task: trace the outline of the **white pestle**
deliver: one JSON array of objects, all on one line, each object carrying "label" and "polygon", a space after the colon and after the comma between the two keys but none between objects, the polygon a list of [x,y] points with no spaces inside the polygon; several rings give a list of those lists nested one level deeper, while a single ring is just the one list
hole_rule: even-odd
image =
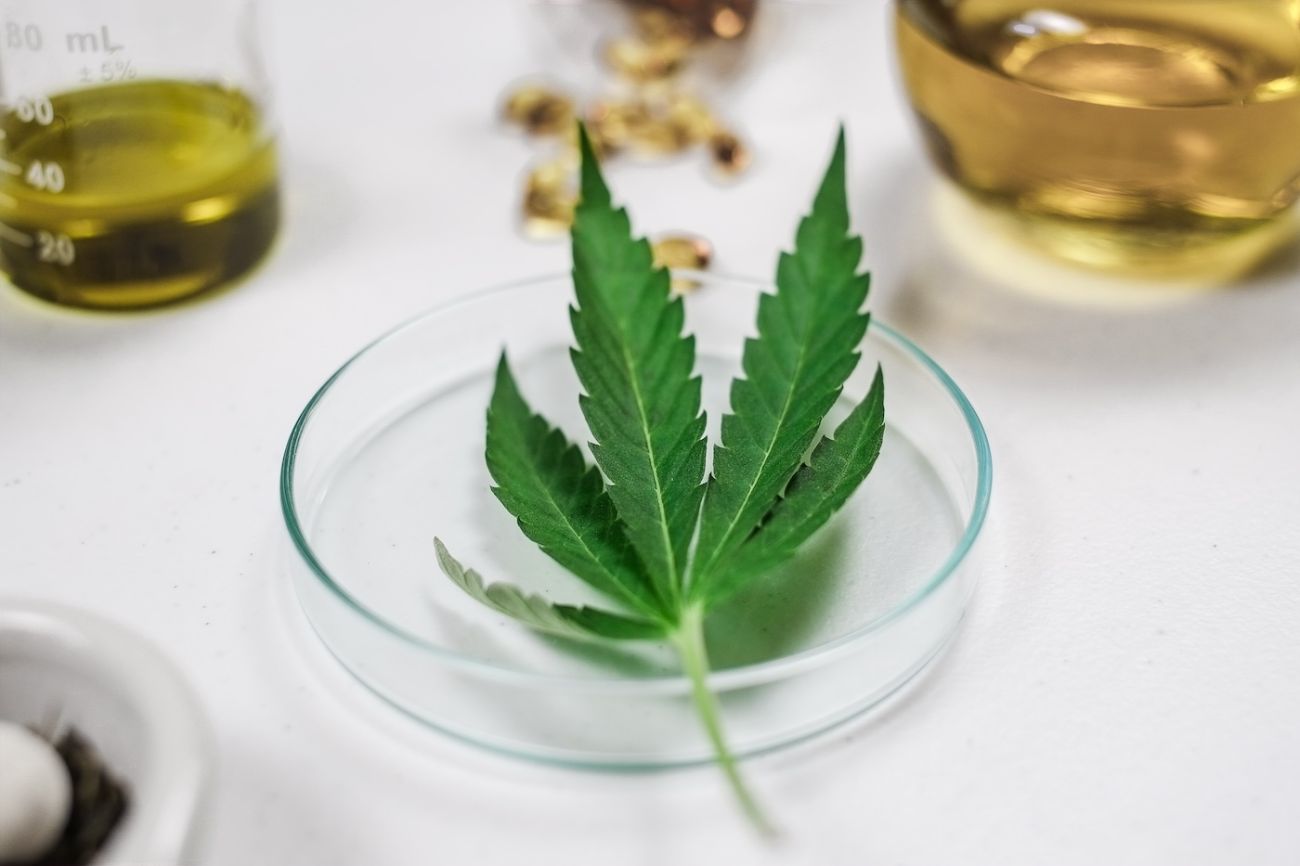
[{"label": "white pestle", "polygon": [[55,749],[43,739],[22,726],[0,720],[0,863],[21,862],[40,858],[54,847],[63,832],[71,809],[72,785],[65,765]]}]

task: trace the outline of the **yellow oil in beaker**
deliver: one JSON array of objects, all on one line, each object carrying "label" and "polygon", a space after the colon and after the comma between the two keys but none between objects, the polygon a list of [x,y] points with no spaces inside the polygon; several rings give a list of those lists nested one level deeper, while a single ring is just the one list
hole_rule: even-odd
[{"label": "yellow oil in beaker", "polygon": [[271,245],[280,221],[275,147],[256,104],[243,93],[213,84],[157,80],[94,86],[42,98],[14,100],[0,124],[4,137],[0,142],[0,264],[14,285],[32,294],[58,303],[97,308],[133,308],[167,303],[203,292],[239,277],[259,261]]}]

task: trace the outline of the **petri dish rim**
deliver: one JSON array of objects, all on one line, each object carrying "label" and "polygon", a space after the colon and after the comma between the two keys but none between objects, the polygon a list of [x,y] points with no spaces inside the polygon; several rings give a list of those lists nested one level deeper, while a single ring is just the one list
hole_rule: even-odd
[{"label": "petri dish rim", "polygon": [[[679,673],[631,679],[616,677],[580,677],[540,673],[464,656],[400,628],[359,601],[332,577],[316,556],[299,519],[293,485],[298,448],[317,407],[347,370],[379,345],[428,320],[455,312],[458,308],[527,287],[571,279],[566,272],[519,279],[469,293],[433,307],[387,330],[352,355],[320,386],[299,415],[286,444],[281,463],[279,491],[282,515],[293,546],[313,575],[340,603],[375,627],[448,665],[491,680],[529,687],[563,686],[594,690],[680,693],[690,690],[689,680]],[[925,584],[893,608],[852,631],[824,643],[779,658],[710,673],[711,686],[720,690],[742,688],[792,675],[831,660],[918,607],[955,573],[978,539],[985,523],[992,489],[992,455],[985,428],[972,404],[952,377],[913,341],[872,315],[870,328],[898,347],[930,373],[945,390],[964,418],[977,459],[977,481],[970,515],[954,549]],[[673,269],[674,275],[702,284],[733,284],[761,292],[772,288],[769,281],[720,273]]]}]

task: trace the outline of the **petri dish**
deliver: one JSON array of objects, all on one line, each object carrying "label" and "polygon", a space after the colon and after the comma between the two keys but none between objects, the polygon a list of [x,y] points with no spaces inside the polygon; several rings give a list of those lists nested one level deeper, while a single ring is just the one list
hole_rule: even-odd
[{"label": "petri dish", "polygon": [[[577,402],[579,387],[569,362],[569,276],[535,278],[472,294],[403,324],[363,349],[328,379],[304,409],[288,441],[280,473],[283,514],[296,555],[289,557],[296,594],[316,633],[341,664],[378,695],[430,727],[508,754],[589,767],[648,768],[708,761],[712,753],[690,702],[689,687],[667,646],[648,643],[605,648],[541,636],[469,599],[437,569],[434,535],[488,581],[508,581],[557,601],[581,603],[600,599],[529,543],[493,495],[483,456],[484,414],[499,353],[506,349],[529,402],[580,443],[589,439]],[[877,363],[886,377],[887,434],[877,467],[844,509],[788,564],[737,596],[711,618],[707,635],[717,691],[732,747],[741,755],[772,749],[817,734],[877,704],[921,671],[956,630],[980,571],[976,554],[991,489],[989,446],[977,414],[949,376],[906,337],[874,320],[862,347],[863,358],[827,428],[865,393]],[[686,298],[688,330],[694,334],[714,440],[764,282],[686,271],[699,288]]]}]

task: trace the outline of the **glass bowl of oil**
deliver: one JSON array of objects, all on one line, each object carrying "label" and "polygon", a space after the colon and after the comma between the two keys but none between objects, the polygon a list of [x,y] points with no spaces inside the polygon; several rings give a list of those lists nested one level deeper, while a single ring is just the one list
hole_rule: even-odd
[{"label": "glass bowl of oil", "polygon": [[[649,643],[605,650],[541,636],[473,602],[438,571],[434,534],[452,541],[488,580],[506,580],[560,601],[590,602],[585,589],[527,540],[493,496],[483,455],[484,417],[498,354],[506,346],[524,391],[576,442],[589,440],[577,402],[579,388],[569,361],[569,277],[552,277],[495,288],[443,306],[390,332],[349,360],[312,398],[292,432],[282,464],[281,501],[291,543],[289,576],[314,631],[339,661],[371,690],[428,726],[504,753],[583,766],[654,767],[710,760],[712,751],[690,705],[690,687],[667,647]],[[925,668],[954,633],[981,569],[978,545],[989,499],[991,468],[988,445],[976,413],[950,378],[910,341],[882,324],[873,323],[845,398],[861,398],[879,361],[888,383],[888,429],[879,463],[862,489],[792,563],[737,598],[709,624],[709,653],[718,668],[712,676],[734,749],[747,754],[777,747],[820,732],[879,703]],[[686,272],[698,288],[686,298],[688,329],[696,334],[706,410],[716,428],[763,283]]]},{"label": "glass bowl of oil", "polygon": [[898,56],[906,89],[932,160],[942,173],[998,216],[1003,227],[1058,257],[1088,266],[1140,276],[1181,278],[1209,270],[1229,276],[1248,270],[1294,234],[1291,213],[1300,185],[1300,6],[1283,0],[900,0],[895,4]]}]

